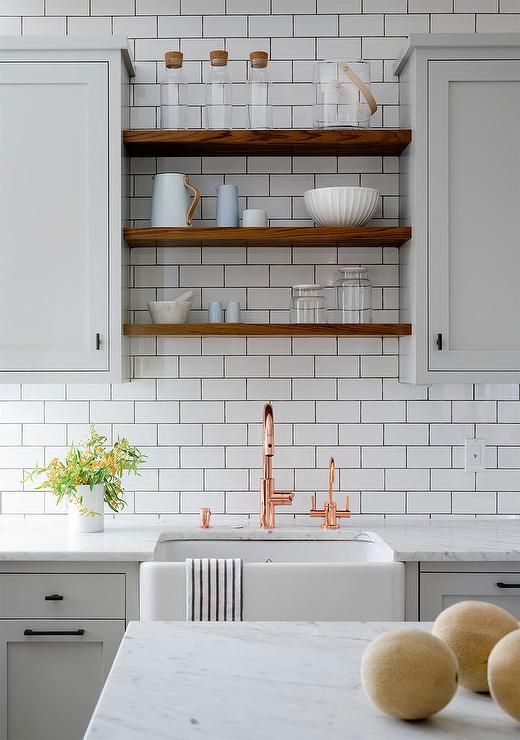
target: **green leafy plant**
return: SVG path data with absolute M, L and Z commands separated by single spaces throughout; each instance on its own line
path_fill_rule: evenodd
M 122 475 L 126 472 L 138 475 L 139 468 L 147 458 L 125 438 L 118 438 L 111 447 L 107 445 L 107 438 L 96 431 L 95 427 L 91 424 L 88 438 L 80 442 L 78 446 L 72 445 L 64 461 L 54 457 L 46 467 L 36 466 L 24 479 L 33 481 L 36 476 L 44 476 L 43 480 L 36 486 L 36 490 L 51 489 L 60 503 L 64 499 L 76 504 L 82 514 L 92 516 L 96 513 L 84 508 L 82 497 L 77 491 L 78 486 L 87 485 L 92 489 L 96 484 L 104 485 L 104 500 L 115 513 L 121 511 L 126 504 L 123 498 Z

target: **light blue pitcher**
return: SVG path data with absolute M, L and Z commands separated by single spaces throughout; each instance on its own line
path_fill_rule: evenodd
M 180 173 L 162 173 L 155 175 L 153 189 L 151 223 L 151 227 L 184 227 L 191 226 L 193 215 L 200 199 L 200 191 L 189 182 L 188 176 Z

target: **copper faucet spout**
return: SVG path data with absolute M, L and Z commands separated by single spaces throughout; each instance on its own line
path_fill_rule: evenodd
M 260 527 L 270 529 L 275 527 L 275 507 L 281 505 L 291 505 L 295 493 L 288 491 L 283 491 L 277 492 L 275 489 L 275 483 L 272 474 L 272 461 L 274 454 L 274 418 L 272 405 L 268 403 L 264 406 L 263 423 L 263 440 L 262 444 L 263 460 L 263 476 L 260 481 Z
M 264 408 L 263 429 L 263 452 L 264 456 L 274 456 L 274 422 L 273 411 L 271 403 L 267 403 Z
M 329 469 L 328 492 L 328 499 L 330 505 L 333 501 L 333 486 L 335 479 L 335 462 L 333 457 L 330 457 L 329 462 Z

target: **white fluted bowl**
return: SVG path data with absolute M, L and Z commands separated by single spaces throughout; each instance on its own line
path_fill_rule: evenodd
M 304 193 L 304 203 L 309 213 L 319 225 L 332 227 L 351 226 L 357 226 L 365 224 L 372 216 L 377 206 L 379 195 L 377 190 L 364 187 L 340 186 L 336 187 L 326 187 L 309 190 Z

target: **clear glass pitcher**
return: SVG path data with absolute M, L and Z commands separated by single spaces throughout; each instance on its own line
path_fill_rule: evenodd
M 370 70 L 369 63 L 361 60 L 328 59 L 315 63 L 314 68 L 315 101 L 313 108 L 314 127 L 336 129 L 348 127 L 368 127 L 371 116 L 377 111 L 377 104 L 370 88 Z

